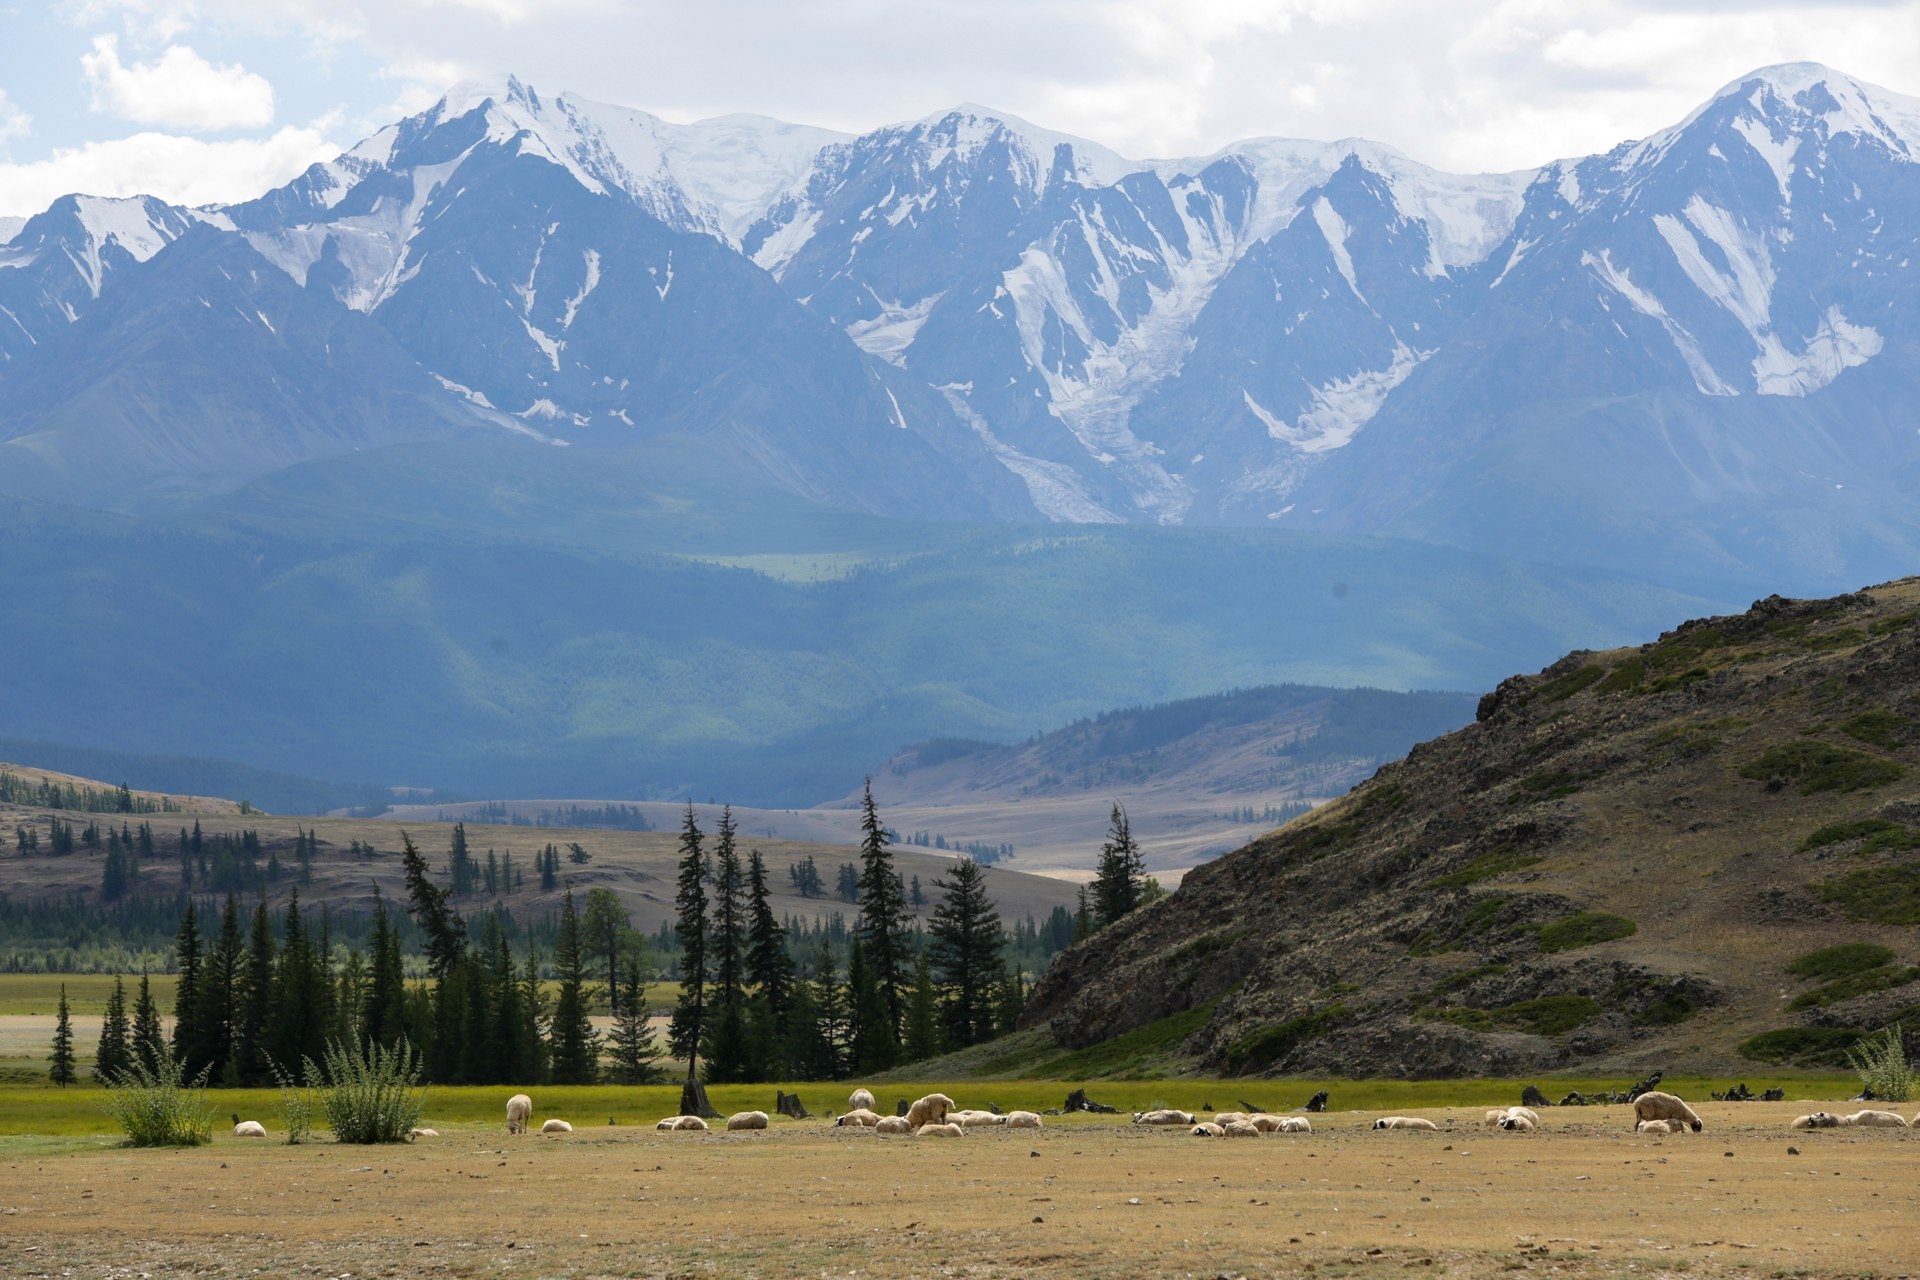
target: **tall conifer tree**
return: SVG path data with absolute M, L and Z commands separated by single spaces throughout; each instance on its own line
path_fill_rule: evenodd
M 178 974 L 174 1012 L 175 1023 L 171 1039 L 173 1058 L 187 1068 L 189 1077 L 205 1063 L 189 1060 L 197 1053 L 204 1050 L 204 1038 L 199 1027 L 200 1009 L 198 1000 L 201 971 L 201 943 L 195 906 L 189 898 L 176 939 L 176 966 Z
M 249 1085 L 265 1084 L 272 1079 L 267 1057 L 269 1050 L 269 1019 L 273 1004 L 273 978 L 275 967 L 276 949 L 266 903 L 262 901 L 256 905 L 250 930 L 244 981 L 240 997 L 240 1018 L 235 1037 L 235 1056 L 241 1083 Z
M 688 1081 L 696 1079 L 696 1063 L 706 1031 L 708 962 L 708 927 L 702 834 L 690 802 L 682 827 L 676 899 L 677 929 L 682 948 L 681 969 L 681 989 L 669 1032 L 670 1052 L 688 1062 Z
M 1123 807 L 1116 802 L 1112 807 L 1108 837 L 1103 844 L 1091 888 L 1094 925 L 1101 928 L 1111 925 L 1140 906 L 1144 874 L 1143 854 L 1131 834 L 1129 819 Z
M 933 912 L 928 928 L 934 977 L 943 990 L 942 1024 L 948 1046 L 957 1050 L 990 1038 L 995 1034 L 995 986 L 1001 976 L 1004 937 L 998 911 L 986 892 L 986 870 L 970 858 L 961 858 L 935 885 L 942 895 Z
M 860 903 L 857 932 L 886 1020 L 886 1035 L 879 1036 L 863 1028 L 864 1043 L 872 1054 L 882 1054 L 881 1045 L 896 1046 L 904 1017 L 911 956 L 907 927 L 908 914 L 903 889 L 890 852 L 891 837 L 879 818 L 869 777 L 863 794 L 861 860 L 858 884 Z M 860 1070 L 882 1070 L 891 1065 L 891 1058 L 861 1055 Z
M 589 1021 L 585 1003 L 585 961 L 571 887 L 564 893 L 562 913 L 554 950 L 554 969 L 560 985 L 554 1000 L 550 1038 L 550 1075 L 555 1084 L 593 1084 L 598 1076 L 599 1037 Z
M 66 987 L 63 982 L 60 987 L 56 1026 L 50 1057 L 49 1079 L 55 1085 L 62 1088 L 77 1081 L 74 1039 Z
M 136 1004 L 132 1029 L 131 1046 L 133 1060 L 150 1073 L 157 1073 L 163 1060 L 168 1056 L 159 1014 L 152 996 L 149 977 L 143 972 Z
M 129 1024 L 124 983 L 120 975 L 116 975 L 114 988 L 108 999 L 93 1071 L 94 1079 L 102 1083 L 109 1083 L 123 1074 L 132 1060 Z

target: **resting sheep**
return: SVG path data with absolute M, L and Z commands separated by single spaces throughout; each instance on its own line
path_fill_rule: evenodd
M 233 1133 L 234 1137 L 266 1137 L 267 1135 L 263 1125 L 256 1121 L 241 1121 L 235 1113 Z
M 1244 1122 L 1250 1124 L 1262 1133 L 1283 1132 L 1284 1118 L 1263 1113 L 1248 1115 Z
M 1790 1129 L 1797 1130 L 1827 1129 L 1841 1127 L 1842 1121 L 1840 1117 L 1823 1111 L 1797 1117 L 1790 1124 Z
M 1636 1132 L 1653 1135 L 1670 1135 L 1687 1133 L 1687 1129 L 1683 1122 L 1676 1120 L 1653 1119 L 1636 1123 Z
M 1042 1128 L 1043 1124 L 1040 1116 L 1036 1113 L 1025 1111 L 1014 1111 L 1007 1114 L 1003 1121 L 1007 1128 Z
M 876 1104 L 874 1095 L 868 1090 L 864 1088 L 858 1088 L 850 1095 L 849 1104 L 851 1110 L 874 1110 Z
M 881 1118 L 874 1127 L 874 1133 L 879 1134 L 908 1134 L 912 1132 L 912 1127 L 905 1117 L 895 1116 Z
M 964 1136 L 965 1130 L 961 1125 L 952 1123 L 928 1123 L 920 1126 L 914 1130 L 914 1137 L 951 1137 L 956 1138 Z
M 729 1131 L 762 1130 L 768 1129 L 769 1119 L 766 1113 L 761 1111 L 748 1111 L 732 1114 L 727 1119 L 725 1128 Z
M 1222 1126 L 1225 1136 L 1230 1137 L 1257 1137 L 1261 1136 L 1262 1131 L 1253 1125 L 1245 1121 L 1234 1121 Z
M 1195 1124 L 1195 1118 L 1192 1114 L 1172 1109 L 1159 1109 L 1150 1111 L 1133 1113 L 1132 1120 L 1133 1124 L 1191 1126 Z
M 422 1138 L 436 1138 L 440 1136 L 436 1129 L 428 1128 L 414 1128 L 409 1130 L 408 1137 L 409 1141 L 416 1141 Z
M 1277 1132 L 1284 1133 L 1309 1133 L 1313 1132 L 1310 1120 L 1303 1116 L 1291 1116 L 1281 1118 L 1280 1126 Z
M 1634 1101 L 1635 1121 L 1660 1120 L 1684 1123 L 1694 1132 L 1702 1132 L 1703 1124 L 1699 1117 L 1683 1100 L 1672 1094 L 1656 1091 L 1651 1091 L 1641 1095 Z
M 1247 1113 L 1241 1112 L 1224 1112 L 1215 1114 L 1211 1123 L 1224 1126 L 1235 1121 L 1249 1121 L 1253 1118 Z
M 1504 1117 L 1499 1125 L 1502 1130 L 1512 1132 L 1533 1132 L 1536 1127 L 1535 1123 L 1526 1116 L 1519 1114 L 1511 1114 Z
M 510 1135 L 526 1133 L 532 1110 L 531 1098 L 525 1094 L 516 1094 L 508 1100 L 506 1105 L 508 1130 Z
M 1505 1108 L 1499 1109 L 1489 1109 L 1484 1114 L 1483 1123 L 1488 1127 L 1495 1128 L 1499 1127 L 1508 1114 Z
M 1841 1117 L 1841 1125 L 1849 1127 L 1909 1127 L 1907 1121 L 1896 1113 L 1874 1109 L 1866 1109 Z
M 543 1122 L 540 1131 L 543 1134 L 571 1133 L 573 1128 L 569 1122 L 561 1119 L 552 1118 Z
M 1222 1125 L 1211 1122 L 1201 1122 L 1193 1125 L 1190 1130 L 1192 1136 L 1208 1137 L 1215 1138 L 1225 1136 L 1225 1131 Z
M 854 1127 L 871 1128 L 882 1118 L 871 1109 L 855 1109 L 837 1118 L 834 1122 L 835 1127 Z
M 936 1093 L 924 1096 L 911 1104 L 905 1117 L 912 1129 L 917 1130 L 928 1124 L 942 1124 L 946 1122 L 949 1113 L 956 1108 L 952 1099 L 943 1094 Z
M 1425 1118 L 1415 1117 L 1391 1116 L 1377 1119 L 1372 1127 L 1376 1130 L 1401 1130 L 1438 1131 L 1440 1127 L 1434 1122 Z
M 656 1125 L 656 1129 L 662 1131 L 708 1131 L 708 1126 L 705 1120 L 697 1116 L 689 1115 L 677 1115 L 662 1119 Z
M 962 1110 L 951 1113 L 948 1118 L 951 1122 L 960 1124 L 964 1127 L 984 1125 L 1006 1124 L 1006 1117 L 988 1111 L 978 1110 Z

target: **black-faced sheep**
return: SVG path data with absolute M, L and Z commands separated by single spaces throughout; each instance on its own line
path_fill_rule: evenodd
M 1635 1121 L 1664 1120 L 1683 1123 L 1694 1132 L 1701 1132 L 1704 1124 L 1686 1102 L 1674 1095 L 1658 1091 L 1651 1091 L 1641 1095 L 1634 1102 Z
M 949 1137 L 956 1138 L 964 1136 L 965 1130 L 961 1125 L 950 1123 L 928 1123 L 914 1129 L 914 1137 Z
M 1195 1124 L 1195 1118 L 1192 1114 L 1172 1109 L 1159 1109 L 1150 1111 L 1132 1113 L 1132 1123 L 1148 1125 L 1191 1126 Z
M 1435 1122 L 1421 1117 L 1390 1116 L 1377 1119 L 1372 1127 L 1376 1130 L 1401 1130 L 1438 1131 L 1439 1127 Z
M 543 1134 L 553 1134 L 570 1133 L 573 1129 L 572 1124 L 562 1119 L 552 1118 L 543 1122 L 539 1132 Z
M 1841 1125 L 1848 1127 L 1892 1127 L 1904 1128 L 1909 1127 L 1906 1119 L 1894 1112 L 1875 1109 L 1866 1109 L 1841 1117 Z
M 1536 1127 L 1535 1123 L 1526 1116 L 1518 1114 L 1511 1114 L 1504 1117 L 1499 1125 L 1502 1130 L 1510 1132 L 1533 1132 Z
M 1831 1113 L 1820 1111 L 1795 1118 L 1790 1124 L 1790 1129 L 1797 1130 L 1825 1129 L 1841 1127 L 1842 1122 L 1840 1117 Z
M 525 1094 L 516 1094 L 506 1103 L 507 1125 L 510 1136 L 525 1133 L 530 1120 L 532 1105 L 530 1097 Z
M 729 1131 L 762 1130 L 768 1129 L 769 1119 L 766 1113 L 761 1111 L 748 1111 L 732 1114 L 727 1119 L 725 1128 Z
M 956 1109 L 952 1099 L 943 1094 L 936 1093 L 927 1095 L 917 1100 L 910 1106 L 906 1116 L 910 1126 L 916 1131 L 924 1125 L 945 1123 L 950 1112 Z
M 1211 1122 L 1198 1122 L 1189 1129 L 1192 1136 L 1216 1138 L 1225 1136 L 1225 1128 L 1219 1124 Z
M 236 1113 L 234 1120 L 233 1136 L 238 1137 L 266 1137 L 267 1135 L 263 1125 L 256 1121 L 240 1121 Z

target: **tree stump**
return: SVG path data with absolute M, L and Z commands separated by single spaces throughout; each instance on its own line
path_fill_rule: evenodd
M 776 1089 L 776 1112 L 791 1118 L 804 1120 L 813 1118 L 800 1100 L 797 1094 L 788 1094 Z
M 1068 1095 L 1063 1110 L 1069 1112 L 1080 1111 L 1104 1114 L 1117 1114 L 1117 1108 L 1092 1101 L 1087 1095 L 1085 1089 L 1076 1089 Z
M 1529 1085 L 1523 1090 L 1521 1105 L 1531 1108 L 1540 1108 L 1552 1105 L 1549 1099 L 1535 1086 Z
M 1269 1114 L 1268 1109 L 1243 1099 L 1239 1099 L 1238 1104 L 1242 1111 L 1252 1114 Z M 1212 1106 L 1203 1103 L 1203 1111 L 1213 1111 Z
M 897 1100 L 896 1116 L 905 1117 L 910 1109 L 910 1104 L 903 1098 Z
M 690 1077 L 683 1084 L 680 1105 L 680 1114 L 691 1115 L 709 1120 L 721 1118 L 708 1099 L 703 1081 Z
M 1320 1091 L 1312 1096 L 1301 1110 L 1311 1113 L 1324 1113 L 1327 1109 L 1330 1095 L 1325 1091 Z

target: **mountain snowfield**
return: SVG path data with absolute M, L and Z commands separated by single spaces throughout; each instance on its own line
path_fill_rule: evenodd
M 0 490 L 136 504 L 153 495 L 215 490 L 310 459 L 469 429 L 520 433 L 530 444 L 710 457 L 815 503 L 913 517 L 1260 526 L 1380 534 L 1674 578 L 1836 583 L 1891 574 L 1920 550 L 1916 252 L 1920 250 L 1920 102 L 1808 63 L 1742 76 L 1673 128 L 1599 155 L 1512 174 L 1446 175 L 1375 142 L 1254 139 L 1202 158 L 1142 161 L 970 104 L 856 137 L 742 114 L 687 125 L 506 80 L 468 85 L 261 199 L 216 210 L 71 196 L 0 236 Z M 230 463 L 211 468 L 200 430 L 217 435 Z M 166 342 L 136 326 L 165 314 Z

